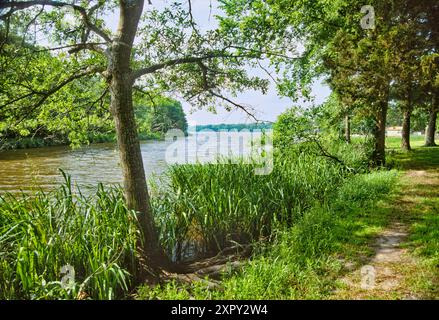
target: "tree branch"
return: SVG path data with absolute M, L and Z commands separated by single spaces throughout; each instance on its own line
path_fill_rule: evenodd
M 59 1 L 41 0 L 35 0 L 31 1 L 8 1 L 0 3 L 0 9 L 11 8 L 5 15 L 0 16 L 0 20 L 3 20 L 14 13 L 16 11 L 26 9 L 37 5 L 57 7 L 70 7 L 76 11 L 79 12 L 85 25 L 92 31 L 102 38 L 108 43 L 112 42 L 112 40 L 108 34 L 91 22 L 88 14 L 85 8 L 74 4 Z
M 201 36 L 196 26 L 196 22 L 195 24 L 194 19 L 192 11 L 192 4 L 191 0 L 187 0 L 188 2 L 188 10 L 189 20 L 194 33 L 199 37 L 201 37 Z
M 69 51 L 68 49 L 68 53 L 72 54 L 83 50 L 89 50 L 94 51 L 105 55 L 109 54 L 102 48 L 98 46 L 102 44 L 103 43 L 79 43 L 79 44 L 72 46 L 72 47 Z
M 243 51 L 250 52 L 257 54 L 258 56 L 263 55 L 278 57 L 289 60 L 298 60 L 301 58 L 298 56 L 289 56 L 279 52 L 276 52 L 264 50 L 260 50 L 249 48 L 234 45 L 230 45 L 229 48 L 230 48 Z
M 211 53 L 203 56 L 197 57 L 190 57 L 173 59 L 147 67 L 133 71 L 132 75 L 134 80 L 144 75 L 156 72 L 157 71 L 163 69 L 167 67 L 183 64 L 194 63 L 203 62 L 201 61 L 217 58 L 235 58 L 246 57 L 243 55 L 234 55 L 222 53 Z
M 205 55 L 207 56 L 199 57 L 194 57 L 180 58 L 169 60 L 165 62 L 153 65 L 145 68 L 139 69 L 133 72 L 133 78 L 134 80 L 144 75 L 156 72 L 157 71 L 164 68 L 181 64 L 194 63 L 207 59 L 215 58 L 217 56 L 215 55 Z
M 211 95 L 224 101 L 225 101 L 239 109 L 240 109 L 245 112 L 248 116 L 257 122 L 260 122 L 255 116 L 254 114 L 248 111 L 248 108 L 242 105 L 237 103 L 226 97 L 220 94 L 213 91 L 213 86 L 209 85 L 208 77 L 207 73 L 208 69 L 207 68 L 202 62 L 203 61 L 198 61 L 198 64 L 202 72 L 203 80 L 203 89 Z
M 94 67 L 96 68 L 87 69 L 82 72 L 78 72 L 74 73 L 68 78 L 62 81 L 58 84 L 50 89 L 46 91 L 35 91 L 13 100 L 1 106 L 1 108 L 14 103 L 23 99 L 29 97 L 33 95 L 38 95 L 42 97 L 34 104 L 30 108 L 23 117 L 22 117 L 13 125 L 18 125 L 23 121 L 30 115 L 46 101 L 50 96 L 54 94 L 73 81 L 83 77 L 101 72 L 105 70 L 104 68 L 100 67 Z
M 326 150 L 325 149 L 317 138 L 310 138 L 309 141 L 315 143 L 317 146 L 321 153 L 320 155 L 329 159 L 332 160 L 340 165 L 344 168 L 351 172 L 356 171 L 352 168 L 347 166 L 342 160 L 335 156 L 331 154 Z
M 216 93 L 211 89 L 207 91 L 213 96 L 218 98 L 231 104 L 237 108 L 243 111 L 247 114 L 249 118 L 251 118 L 257 122 L 261 122 L 260 120 L 256 118 L 254 114 L 247 110 L 249 108 L 235 102 L 228 98 L 223 96 L 223 95 Z
M 91 43 L 81 43 L 56 47 L 51 47 L 35 50 L 33 50 L 21 56 L 26 56 L 48 51 L 54 51 L 66 49 L 70 49 L 68 51 L 70 54 L 78 52 L 82 50 L 89 50 L 101 53 L 106 54 L 105 50 L 102 48 L 98 46 L 100 45 L 104 45 L 107 43 L 99 42 L 95 42 Z

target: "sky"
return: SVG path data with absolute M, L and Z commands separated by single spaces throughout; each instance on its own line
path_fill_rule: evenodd
M 270 88 L 265 95 L 260 92 L 254 91 L 247 91 L 243 92 L 233 99 L 237 103 L 250 106 L 258 120 L 274 122 L 278 116 L 288 108 L 294 105 L 309 106 L 309 102 L 294 102 L 287 98 L 279 97 L 276 91 L 275 83 L 271 83 Z M 194 109 L 190 104 L 179 98 L 182 103 L 189 125 L 216 124 L 225 123 L 229 124 L 236 123 L 249 123 L 254 122 L 246 113 L 241 110 L 234 109 L 229 112 L 218 106 L 216 113 L 205 110 Z M 199 25 L 201 30 L 214 29 L 217 25 L 215 15 L 220 15 L 221 11 L 218 7 L 217 0 L 192 0 L 192 12 L 195 22 Z M 312 92 L 315 104 L 320 104 L 330 95 L 330 89 L 326 86 L 318 82 L 314 84 Z M 151 0 L 152 5 L 148 5 L 145 0 L 145 11 L 155 8 L 159 9 L 165 7 L 176 0 Z M 118 17 L 118 13 L 116 12 L 106 18 L 106 25 L 114 31 L 117 29 Z M 252 70 L 248 69 L 249 73 L 267 78 L 266 72 L 259 70 Z M 180 0 L 185 3 L 187 0 Z
M 254 91 L 250 91 L 242 92 L 233 100 L 244 105 L 249 105 L 255 110 L 256 118 L 259 120 L 274 122 L 279 115 L 291 106 L 299 104 L 303 106 L 310 105 L 306 102 L 295 103 L 287 98 L 278 97 L 274 83 L 272 83 L 269 91 L 265 95 L 260 92 Z M 216 114 L 205 110 L 199 110 L 191 112 L 193 108 L 186 102 L 182 101 L 184 109 L 187 115 L 188 122 L 192 125 L 198 124 L 241 123 L 250 123 L 255 121 L 247 117 L 243 111 L 234 109 L 229 112 L 219 107 L 216 111 Z M 216 27 L 215 15 L 222 12 L 217 8 L 217 0 L 192 0 L 192 5 L 193 15 L 196 22 L 204 30 Z M 325 101 L 330 93 L 330 89 L 326 86 L 320 83 L 316 83 L 313 87 L 312 93 L 315 98 L 314 103 L 319 104 Z M 152 5 L 158 7 L 163 6 L 173 1 L 167 0 L 152 0 Z M 257 74 L 267 78 L 265 74 L 262 70 L 248 70 L 253 74 Z M 149 10 L 147 6 L 144 10 Z

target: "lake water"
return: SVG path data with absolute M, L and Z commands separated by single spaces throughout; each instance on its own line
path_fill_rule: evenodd
M 120 184 L 122 179 L 117 148 L 115 144 L 94 144 L 89 146 L 73 150 L 66 146 L 40 148 L 0 152 L 0 193 L 9 192 L 15 193 L 21 190 L 26 192 L 40 188 L 47 190 L 52 189 L 63 180 L 59 169 L 63 170 L 70 175 L 76 184 L 86 188 L 96 186 L 98 182 L 106 184 Z M 212 132 L 208 133 L 200 133 L 175 140 L 142 142 L 141 147 L 144 165 L 147 177 L 153 179 L 163 174 L 169 164 L 190 161 L 211 162 L 221 155 L 246 156 L 250 154 L 250 140 L 260 138 L 260 133 L 241 132 L 237 133 L 224 133 L 218 134 Z

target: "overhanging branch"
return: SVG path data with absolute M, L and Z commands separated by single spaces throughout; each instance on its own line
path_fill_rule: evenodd
M 241 104 L 239 104 L 224 96 L 220 94 L 215 92 L 211 89 L 207 91 L 209 92 L 208 93 L 215 97 L 227 102 L 228 103 L 232 105 L 241 110 L 248 115 L 249 118 L 251 118 L 257 122 L 261 122 L 260 120 L 256 118 L 256 116 L 247 109 L 249 108 Z
M 222 57 L 234 57 L 229 55 L 212 53 L 213 54 L 208 54 L 203 56 L 197 57 L 189 57 L 173 59 L 147 67 L 137 70 L 133 72 L 133 78 L 134 80 L 144 75 L 156 72 L 157 71 L 163 69 L 167 67 L 179 65 L 181 64 L 198 63 L 198 62 L 210 59 Z
M 24 95 L 18 98 L 12 100 L 6 103 L 0 107 L 0 109 L 29 97 L 34 96 L 41 96 L 36 103 L 30 106 L 30 108 L 23 117 L 22 117 L 13 125 L 18 125 L 23 121 L 30 115 L 38 108 L 45 103 L 48 98 L 54 94 L 59 91 L 64 87 L 75 80 L 79 79 L 83 77 L 91 75 L 104 71 L 105 68 L 99 67 L 92 68 L 86 69 L 81 72 L 77 72 L 73 73 L 70 77 L 60 82 L 60 83 L 46 91 L 35 91 Z
M 108 43 L 112 42 L 112 40 L 108 34 L 91 22 L 88 14 L 86 8 L 70 3 L 60 2 L 62 1 L 38 0 L 31 1 L 6 1 L 0 2 L 0 9 L 5 9 L 9 8 L 10 10 L 6 13 L 0 16 L 0 20 L 4 20 L 13 14 L 14 12 L 32 7 L 37 5 L 57 7 L 70 7 L 81 15 L 82 19 L 87 27 L 103 39 Z

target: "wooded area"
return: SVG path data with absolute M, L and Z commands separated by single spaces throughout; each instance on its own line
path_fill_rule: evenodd
M 418 163 L 419 152 L 429 159 L 418 166 L 433 182 L 438 177 L 427 170 L 437 170 L 437 118 L 439 110 L 439 4 L 437 0 L 371 0 L 366 4 L 358 0 L 215 0 L 219 8 L 208 28 L 199 26 L 193 14 L 195 4 L 192 0 L 177 1 L 163 6 L 141 0 L 37 0 L 17 1 L 0 1 L 0 150 L 42 145 L 67 144 L 76 147 L 94 142 L 116 141 L 123 181 L 121 189 L 107 189 L 101 184 L 92 198 L 76 195 L 67 171 L 64 184 L 52 194 L 39 194 L 34 198 L 0 197 L 0 254 L 6 257 L 0 265 L 0 298 L 91 298 L 108 299 L 120 297 L 137 287 L 140 298 L 154 298 L 184 296 L 236 298 L 325 298 L 317 274 L 326 268 L 338 273 L 326 264 L 343 245 L 355 243 L 349 235 L 360 207 L 371 214 L 384 196 L 393 194 L 398 177 L 396 170 L 411 170 L 407 162 Z M 252 123 L 244 125 L 203 125 L 196 130 L 260 129 L 274 132 L 273 173 L 265 176 L 251 175 L 256 163 L 190 164 L 169 167 L 167 186 L 148 186 L 140 142 L 146 139 L 161 139 L 172 129 L 189 130 L 182 101 L 194 108 L 213 111 L 219 108 L 244 113 Z M 197 259 L 221 255 L 230 249 L 234 260 L 250 259 L 250 267 L 224 280 L 213 279 L 208 285 L 223 286 L 220 291 L 195 290 L 204 281 L 182 281 L 178 275 L 193 273 L 194 266 L 185 259 L 189 251 Z M 250 90 L 267 93 L 273 85 L 278 95 L 288 99 L 289 108 L 272 124 L 259 118 L 254 107 L 236 101 L 237 94 Z M 62 263 L 74 265 L 82 282 L 69 289 L 54 286 L 49 291 L 37 284 L 56 275 Z M 268 268 L 276 252 L 280 262 L 289 267 L 289 273 L 264 295 L 256 285 L 256 273 L 262 280 L 274 271 Z M 323 104 L 312 103 L 313 87 L 317 82 L 329 86 L 331 94 Z M 389 126 L 401 126 L 400 149 L 386 135 Z M 21 221 L 27 221 L 37 244 L 31 244 L 18 230 Z M 428 272 L 435 273 L 433 266 L 439 255 L 437 243 L 428 259 Z M 101 257 L 92 256 L 87 264 L 80 257 L 100 250 L 105 247 Z M 425 133 L 425 138 L 415 138 L 416 150 L 412 151 L 412 134 L 415 130 Z M 41 250 L 40 258 L 22 258 L 20 254 Z M 43 268 L 45 256 L 55 260 L 49 272 Z M 392 220 L 385 209 L 377 209 L 388 223 Z M 253 278 L 255 287 L 246 288 L 245 277 Z M 431 280 L 432 294 L 437 299 L 437 283 Z M 155 286 L 171 279 L 178 279 L 167 287 Z M 78 227 L 85 236 L 81 239 L 73 236 Z M 384 223 L 369 227 L 374 230 L 388 226 Z M 374 224 L 359 214 L 358 218 L 366 224 Z M 311 101 L 309 108 L 301 106 L 302 100 Z M 63 231 L 62 239 L 55 236 L 57 228 Z M 308 283 L 299 281 L 301 269 Z M 266 270 L 256 270 L 258 261 Z M 72 249 L 63 246 L 67 238 Z M 313 288 L 307 296 L 305 286 Z M 59 260 L 53 257 L 63 251 Z

